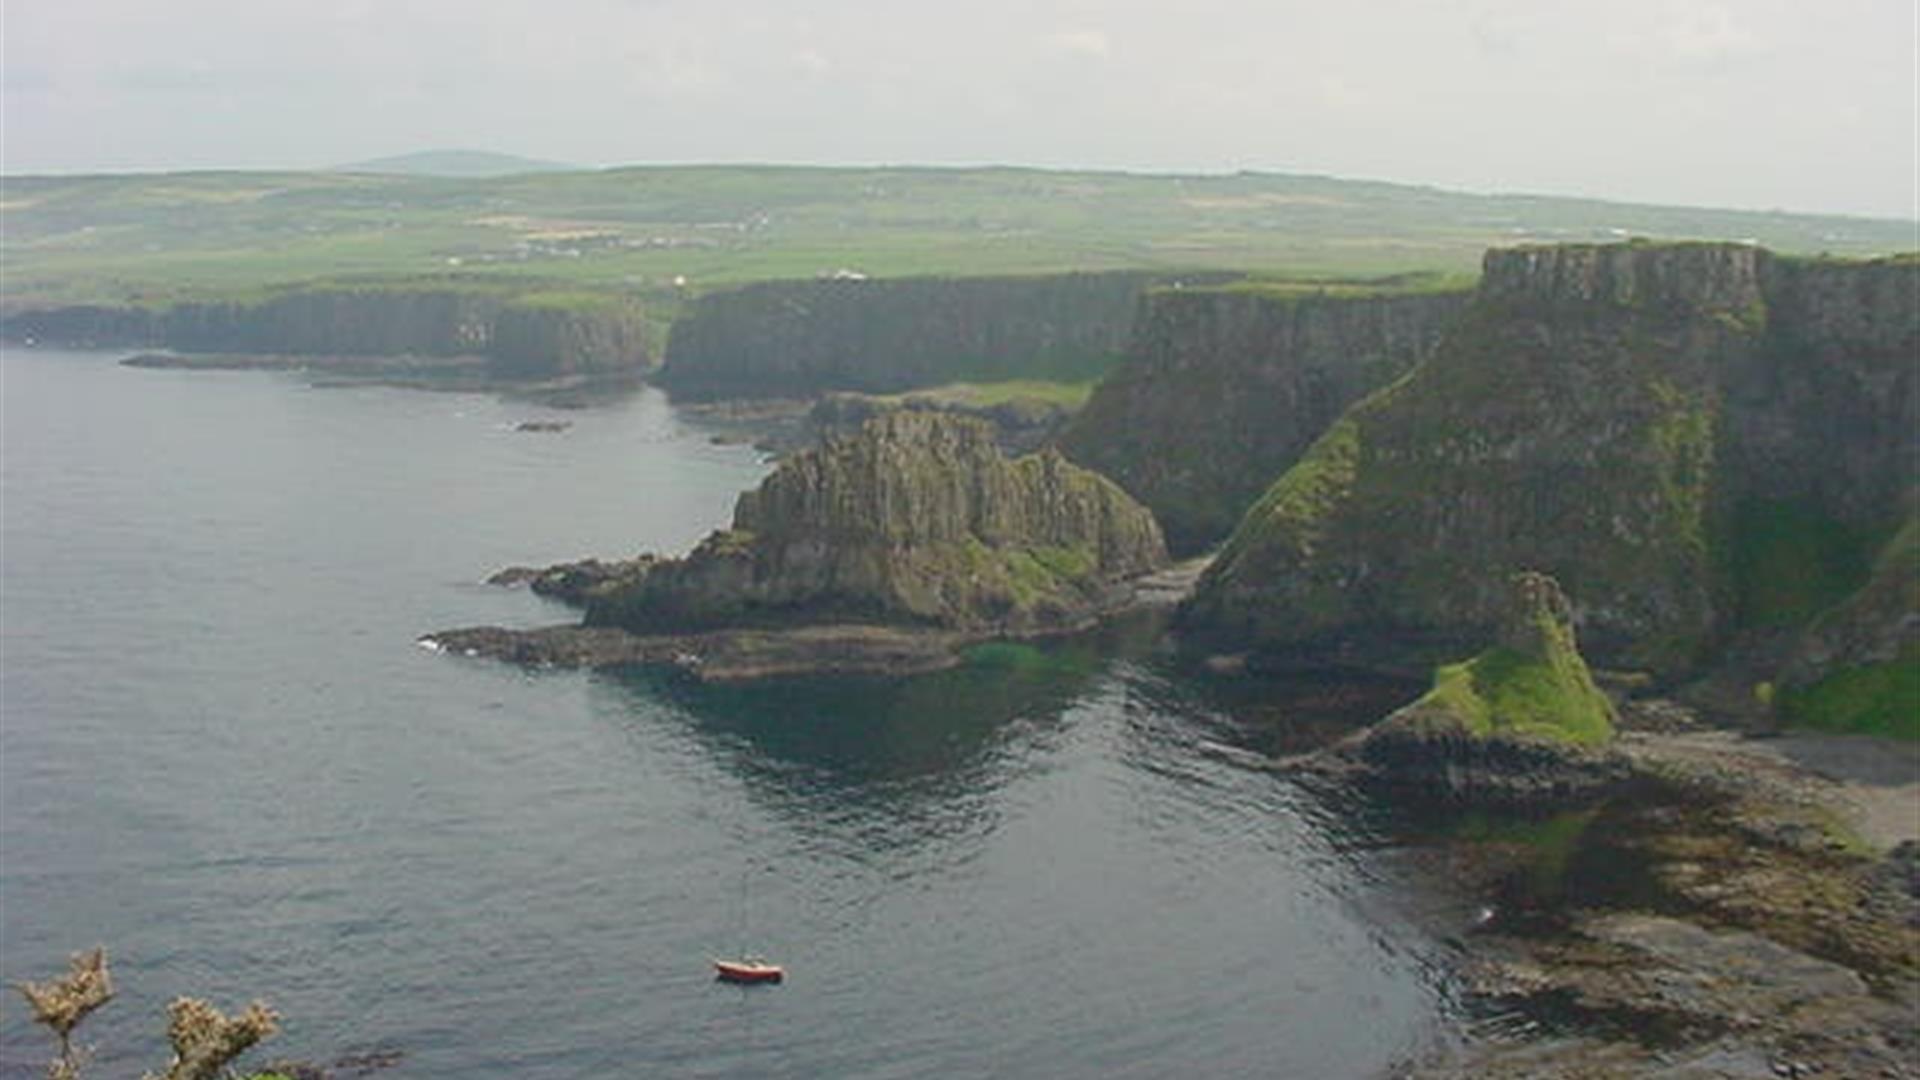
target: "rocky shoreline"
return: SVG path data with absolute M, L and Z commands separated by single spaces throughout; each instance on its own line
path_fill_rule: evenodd
M 1441 931 L 1453 948 L 1447 960 L 1466 1016 L 1459 1045 L 1404 1072 L 1422 1078 L 1799 1077 L 1912 1077 L 1920 1073 L 1920 771 L 1920 746 L 1857 736 L 1802 736 L 1785 742 L 1714 729 L 1671 701 L 1650 700 L 1627 705 L 1618 751 L 1629 772 L 1612 797 L 1500 834 L 1464 837 L 1409 852 L 1414 875 L 1456 893 L 1466 930 Z

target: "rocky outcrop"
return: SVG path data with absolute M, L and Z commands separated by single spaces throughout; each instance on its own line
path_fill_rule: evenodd
M 1125 347 L 1137 295 L 1155 279 L 1140 271 L 1049 276 L 980 278 L 854 279 L 761 283 L 701 298 L 675 323 L 658 381 L 678 398 L 805 397 L 833 390 L 887 393 L 954 382 L 1019 378 L 1090 379 L 1106 371 Z
M 1160 288 L 1144 296 L 1124 364 L 1102 382 L 1061 440 L 1070 458 L 1110 477 L 1153 510 L 1176 553 L 1198 551 L 1224 538 L 1258 497 L 1352 402 L 1398 377 L 1430 354 L 1467 299 L 1467 290 L 1397 294 L 1389 284 L 1371 290 L 1331 286 Z
M 1481 288 L 1432 358 L 1403 379 L 1356 404 L 1248 512 L 1185 613 L 1190 629 L 1262 648 L 1340 657 L 1423 657 L 1488 637 L 1505 577 L 1518 567 L 1538 567 L 1566 584 L 1587 647 L 1607 660 L 1671 674 L 1686 670 L 1740 623 L 1745 605 L 1730 568 L 1762 529 L 1727 529 L 1737 510 L 1770 493 L 1793 492 L 1837 520 L 1889 516 L 1916 452 L 1912 310 L 1920 262 L 1899 259 L 1844 267 L 1786 265 L 1747 245 L 1630 245 L 1516 249 L 1488 253 Z M 1783 382 L 1818 387 L 1768 405 L 1769 389 Z M 1784 473 L 1760 465 L 1782 453 L 1796 462 Z M 1830 293 L 1853 298 L 1836 314 L 1819 298 Z
M 1575 643 L 1570 606 L 1554 580 L 1538 573 L 1519 573 L 1509 581 L 1508 604 L 1495 645 L 1467 661 L 1438 668 L 1431 691 L 1375 725 L 1335 746 L 1325 756 L 1336 768 L 1352 767 L 1363 784 L 1454 802 L 1539 805 L 1585 797 L 1628 777 L 1627 761 L 1606 749 L 1614 734 L 1614 708 L 1596 685 Z
M 527 295 L 492 288 L 421 285 L 339 285 L 287 289 L 259 299 L 183 302 L 156 308 L 77 307 L 25 312 L 9 317 L 1 330 L 7 338 L 52 345 L 161 347 L 187 353 L 315 357 L 486 357 L 501 378 L 534 378 L 601 373 L 638 373 L 655 365 L 658 334 L 643 305 L 623 297 L 595 294 Z
M 488 584 L 510 587 L 525 586 L 535 593 L 583 608 L 594 600 L 632 586 L 644 579 L 660 561 L 656 556 L 644 554 L 629 560 L 606 560 L 592 558 L 540 568 L 515 565 L 498 572 L 486 579 Z
M 1049 451 L 1010 461 L 999 452 L 987 423 L 950 414 L 902 411 L 880 415 L 851 436 L 830 438 L 817 449 L 792 457 L 737 504 L 732 529 L 712 535 L 685 559 L 661 563 L 632 587 L 593 601 L 586 622 L 644 632 L 674 632 L 737 625 L 872 621 L 996 633 L 1042 633 L 1080 626 L 1114 601 L 1117 584 L 1165 564 L 1165 546 L 1150 514 L 1110 483 Z
M 1166 565 L 1165 546 L 1151 515 L 1113 484 L 1047 451 L 1011 460 L 1002 455 L 986 422 L 949 413 L 902 410 L 880 414 L 860 428 L 786 460 L 760 487 L 739 497 L 732 528 L 714 533 L 683 559 L 588 560 L 544 569 L 514 567 L 492 578 L 586 607 L 584 625 L 525 630 L 482 627 L 429 634 L 421 642 L 442 651 L 541 665 L 584 666 L 667 665 L 707 681 L 807 673 L 908 673 L 957 664 L 963 646 L 990 638 L 1076 631 L 1137 602 L 1148 603 L 1179 583 L 1156 583 L 1137 598 L 1133 580 Z

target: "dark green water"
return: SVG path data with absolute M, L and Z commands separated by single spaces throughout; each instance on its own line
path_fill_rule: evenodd
M 1172 676 L 1140 639 L 991 650 L 974 666 L 923 678 L 704 688 L 657 677 L 540 673 L 434 655 L 412 645 L 418 633 L 457 624 L 557 622 L 567 614 L 534 597 L 475 584 L 500 565 L 689 547 L 765 469 L 750 450 L 714 446 L 652 393 L 578 413 L 563 435 L 512 433 L 514 422 L 550 413 L 485 397 L 370 388 L 316 390 L 274 374 L 140 372 L 101 356 L 40 351 L 4 356 L 0 506 L 0 966 L 7 981 L 53 973 L 71 949 L 109 945 L 122 996 L 87 1027 L 104 1077 L 164 1064 L 161 1009 L 173 994 L 270 999 L 287 1017 L 285 1033 L 256 1058 L 398 1051 L 390 1076 L 1153 1076 L 1209 1068 L 1280 1077 L 1374 1077 L 1435 1039 L 1440 1007 L 1421 937 L 1389 914 L 1407 905 L 1371 872 L 1352 808 L 1328 804 L 1241 759 L 1281 738 L 1271 717 L 1250 737 L 1240 707 Z M 745 946 L 789 965 L 785 986 L 747 992 L 712 982 L 706 957 Z M 31 1076 L 46 1046 L 16 1007 L 0 1013 L 0 1072 Z M 1348 723 L 1337 700 L 1303 689 L 1287 722 L 1308 733 Z

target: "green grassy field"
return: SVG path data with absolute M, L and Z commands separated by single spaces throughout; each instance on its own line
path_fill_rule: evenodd
M 1555 198 L 1467 195 L 1420 187 L 1287 175 L 1178 176 L 1013 169 L 714 167 L 622 168 L 469 179 L 321 172 L 285 173 L 209 172 L 79 177 L 10 177 L 0 181 L 0 253 L 6 310 L 80 302 L 167 302 L 333 278 L 410 278 L 431 274 L 540 279 L 592 290 L 706 289 L 753 280 L 805 278 L 844 269 L 876 276 L 1007 274 L 1127 268 L 1244 270 L 1270 276 L 1374 276 L 1419 271 L 1471 275 L 1484 248 L 1501 244 L 1641 236 L 1752 240 L 1780 251 L 1864 255 L 1912 249 L 1913 222 L 1644 206 Z

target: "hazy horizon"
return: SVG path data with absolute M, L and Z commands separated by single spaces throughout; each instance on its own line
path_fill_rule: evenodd
M 126 0 L 15 0 L 5 9 L 2 171 L 9 175 L 220 169 L 315 169 L 427 150 L 481 150 L 590 167 L 692 164 L 999 166 L 1181 174 L 1255 172 L 1320 175 L 1481 193 L 1565 196 L 1621 202 L 1920 219 L 1914 9 L 1908 0 L 1841 0 L 1816 7 L 1777 0 L 1626 0 L 1602 9 L 1550 0 L 1380 0 L 1348 10 L 1281 0 L 1265 4 L 1201 0 L 1174 10 L 1138 2 L 987 0 L 964 10 L 863 0 L 824 0 L 803 6 L 744 0 L 720 7 L 677 0 L 582 0 L 570 5 L 354 0 L 295 11 L 217 0 L 153 7 Z

